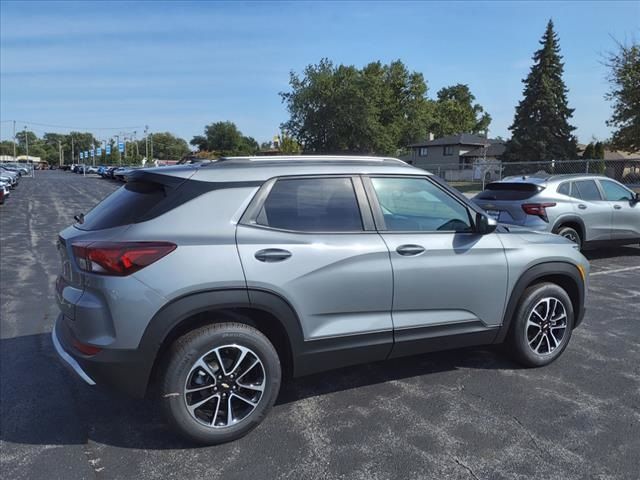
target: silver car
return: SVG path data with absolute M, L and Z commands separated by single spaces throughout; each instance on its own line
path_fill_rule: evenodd
M 154 395 L 161 402 L 171 424 L 187 438 L 210 445 L 239 438 L 260 423 L 276 400 L 282 379 L 355 364 L 464 346 L 507 343 L 518 362 L 534 367 L 548 364 L 560 356 L 583 317 L 589 265 L 575 245 L 560 236 L 500 228 L 483 211 L 434 176 L 395 159 L 367 157 L 231 157 L 208 163 L 130 171 L 127 183 L 59 235 L 61 272 L 55 284 L 60 313 L 51 337 L 58 353 L 88 384 L 103 384 L 135 396 Z
M 521 226 L 532 230 L 556 233 L 576 243 L 581 247 L 609 244 L 631 244 L 640 243 L 640 196 L 615 180 L 603 176 L 585 175 L 571 175 L 533 176 L 508 177 L 501 181 L 488 184 L 485 190 L 474 197 L 473 201 L 495 219 L 501 223 Z

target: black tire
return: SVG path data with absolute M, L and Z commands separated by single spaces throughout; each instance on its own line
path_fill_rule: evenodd
M 573 228 L 568 226 L 561 226 L 556 233 L 561 236 L 570 240 L 577 244 L 580 249 L 582 248 L 583 240 L 579 232 Z
M 570 340 L 574 323 L 574 312 L 571 299 L 564 289 L 554 283 L 541 283 L 527 288 L 520 301 L 511 325 L 509 335 L 507 340 L 509 348 L 514 358 L 520 363 L 529 367 L 538 367 L 546 365 L 557 359 L 563 352 Z M 537 344 L 535 337 L 537 331 L 535 326 L 526 327 L 530 316 L 535 322 L 545 316 L 546 298 L 553 298 L 562 305 L 566 318 L 566 326 L 563 330 L 557 326 L 562 325 L 562 320 L 558 320 L 555 324 L 550 322 L 540 321 L 547 329 L 539 328 L 543 335 L 539 340 L 541 344 Z M 552 318 L 561 318 L 562 309 L 553 303 L 552 312 Z M 543 316 L 532 313 L 535 307 Z M 558 344 L 552 349 L 547 347 L 552 347 L 551 341 Z M 555 340 L 551 340 L 550 331 L 552 332 Z M 539 347 L 539 353 L 535 353 L 535 347 Z M 547 338 L 546 342 L 544 336 L 546 332 Z M 563 336 L 558 340 L 561 332 Z
M 189 440 L 202 444 L 211 445 L 228 442 L 242 437 L 261 423 L 273 405 L 279 392 L 281 380 L 281 366 L 277 352 L 268 339 L 258 330 L 248 325 L 237 323 L 217 323 L 193 330 L 176 341 L 171 347 L 161 375 L 161 401 L 167 418 L 176 431 Z M 252 411 L 236 423 L 226 426 L 221 424 L 227 423 L 225 412 L 211 414 L 212 423 L 216 423 L 216 418 L 222 417 L 222 422 L 217 428 L 205 425 L 192 416 L 187 407 L 187 400 L 194 404 L 209 394 L 219 395 L 210 403 L 201 408 L 205 413 L 214 411 L 216 405 L 227 401 L 231 403 L 231 395 L 238 392 L 226 390 L 229 394 L 224 401 L 221 397 L 222 393 L 208 390 L 195 399 L 185 394 L 187 380 L 195 378 L 194 364 L 209 352 L 224 345 L 252 350 L 246 356 L 248 364 L 252 354 L 259 359 L 261 363 L 257 368 L 263 373 L 263 390 Z M 244 389 L 240 384 L 240 378 L 235 378 L 238 384 L 231 387 L 232 381 L 214 379 L 220 390 L 230 388 Z M 216 374 L 222 372 L 212 359 L 213 365 L 207 363 Z M 233 405 L 242 407 L 243 403 L 235 396 Z M 213 355 L 206 360 L 217 358 Z

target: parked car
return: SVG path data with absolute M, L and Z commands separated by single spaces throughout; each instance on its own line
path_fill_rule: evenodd
M 517 360 L 529 367 L 546 365 L 558 358 L 567 346 L 573 330 L 582 321 L 589 264 L 573 244 L 561 236 L 500 228 L 485 212 L 431 174 L 394 159 L 363 157 L 233 157 L 203 164 L 131 171 L 127 183 L 58 236 L 63 269 L 55 285 L 60 312 L 51 337 L 58 353 L 88 384 L 102 384 L 136 396 L 157 395 L 172 425 L 187 438 L 210 445 L 242 437 L 262 421 L 276 399 L 284 375 L 299 376 L 349 365 L 455 347 L 506 342 Z
M 631 244 L 640 243 L 640 196 L 615 180 L 603 176 L 575 174 L 571 175 L 534 176 L 508 177 L 501 181 L 488 184 L 485 190 L 474 197 L 473 201 L 501 223 L 520 226 L 539 231 L 556 233 L 572 241 L 581 247 L 596 246 L 606 244 Z
M 20 176 L 28 175 L 30 172 L 30 167 L 26 165 L 24 165 L 17 163 L 2 163 L 0 166 L 5 169 L 10 170 L 16 172 Z
M 10 184 L 11 188 L 15 188 L 18 185 L 20 176 L 17 172 L 9 170 L 3 167 L 0 167 L 0 179 L 5 179 Z
M 5 199 L 9 197 L 10 193 L 10 184 L 0 179 L 0 190 L 2 191 L 3 199 L 3 203 Z
M 0 183 L 0 204 L 4 204 L 5 198 L 5 192 L 4 188 Z

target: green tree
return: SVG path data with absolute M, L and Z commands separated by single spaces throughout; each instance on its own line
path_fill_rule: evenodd
M 284 154 L 298 154 L 302 152 L 302 147 L 294 138 L 290 136 L 285 132 L 281 132 L 279 136 L 279 147 L 280 151 Z
M 562 78 L 563 66 L 558 39 L 554 29 L 553 22 L 549 20 L 546 30 L 540 42 L 542 46 L 533 56 L 534 65 L 524 82 L 523 98 L 516 108 L 515 118 L 511 127 L 512 137 L 506 144 L 505 159 L 526 161 L 571 159 L 577 157 L 577 142 L 572 132 L 576 129 L 568 123 L 574 111 L 567 104 L 567 89 Z
M 617 43 L 617 51 L 610 53 L 607 59 L 607 65 L 610 70 L 608 79 L 611 86 L 605 98 L 613 102 L 613 114 L 607 124 L 617 129 L 612 134 L 612 143 L 615 148 L 632 152 L 640 152 L 640 44 L 634 42 L 629 46 Z
M 179 160 L 190 152 L 189 146 L 185 140 L 176 136 L 169 132 L 153 133 L 153 156 L 158 159 L 165 160 Z M 138 151 L 141 157 L 145 155 L 146 144 L 144 138 L 138 142 Z
M 582 158 L 585 159 L 593 159 L 595 158 L 594 153 L 594 146 L 593 142 L 590 142 L 585 148 L 584 153 L 583 151 Z
M 441 89 L 437 94 L 437 100 L 435 104 L 435 122 L 431 131 L 438 137 L 459 133 L 469 133 L 478 134 L 487 131 L 491 120 L 490 114 L 486 113 L 481 105 L 474 103 L 475 97 L 471 92 L 468 85 L 460 84 Z
M 259 150 L 259 146 L 256 140 L 252 137 L 244 136 L 233 122 L 227 121 L 225 122 L 216 122 L 206 126 L 204 130 L 204 135 L 194 136 L 190 143 L 198 148 L 201 152 L 213 152 L 217 155 L 225 156 L 240 155 L 250 155 L 254 154 Z
M 0 142 L 0 155 L 7 155 L 12 156 L 13 154 L 13 144 L 14 146 L 13 141 L 5 140 Z
M 385 66 L 380 62 L 373 62 L 360 69 L 347 65 L 334 65 L 329 59 L 322 59 L 318 64 L 307 66 L 301 76 L 293 72 L 290 75 L 290 92 L 280 92 L 291 118 L 280 126 L 308 151 L 328 153 L 337 152 L 396 154 L 399 149 L 426 135 L 428 125 L 432 124 L 432 108 L 426 96 L 427 87 L 422 74 L 409 71 L 401 61 L 395 61 Z

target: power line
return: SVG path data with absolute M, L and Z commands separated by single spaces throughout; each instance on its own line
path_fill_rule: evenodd
M 99 130 L 127 130 L 131 129 L 144 128 L 144 126 L 131 126 L 109 127 L 105 127 L 67 126 L 26 121 L 24 120 L 14 120 L 19 123 L 23 123 L 27 125 L 32 125 L 55 128 L 72 129 Z M 7 120 L 1 123 L 13 121 L 11 120 Z

